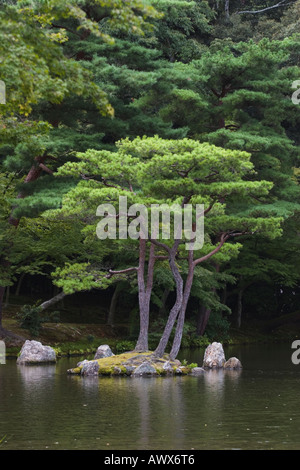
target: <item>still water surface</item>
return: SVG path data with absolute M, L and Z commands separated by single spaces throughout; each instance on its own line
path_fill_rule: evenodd
M 0 365 L 0 434 L 0 450 L 27 449 L 129 450 L 252 449 L 273 449 L 300 450 L 300 365 L 294 365 L 291 360 L 292 350 L 290 344 L 270 346 L 240 346 L 225 350 L 226 358 L 237 356 L 243 364 L 243 371 L 209 371 L 200 377 L 124 378 L 105 378 L 69 376 L 66 371 L 77 364 L 78 358 L 61 358 L 56 365 L 30 366 L 18 366 L 15 360 L 7 360 L 6 365 Z M 204 349 L 191 352 L 183 351 L 179 358 L 202 364 Z

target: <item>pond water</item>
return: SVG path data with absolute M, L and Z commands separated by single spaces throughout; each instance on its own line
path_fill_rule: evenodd
M 7 450 L 63 450 L 170 450 L 184 450 L 271 449 L 300 450 L 300 365 L 293 365 L 291 358 L 292 353 L 291 344 L 266 346 L 240 346 L 224 350 L 226 357 L 237 356 L 243 365 L 242 371 L 208 371 L 200 377 L 123 378 L 119 377 L 111 378 L 69 376 L 66 371 L 77 364 L 79 358 L 61 358 L 56 365 L 32 366 L 20 366 L 12 359 L 0 366 L 0 450 Z M 202 364 L 204 350 L 182 351 L 179 358 Z

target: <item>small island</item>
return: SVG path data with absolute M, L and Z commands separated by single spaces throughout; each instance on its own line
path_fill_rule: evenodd
M 208 369 L 241 369 L 242 365 L 237 358 L 231 358 L 226 361 L 223 349 L 221 343 L 214 342 L 206 348 L 203 363 L 203 367 L 200 367 L 196 364 L 183 364 L 177 359 L 172 360 L 168 354 L 164 354 L 163 357 L 157 357 L 154 352 L 150 351 L 141 352 L 133 351 L 126 352 L 115 356 L 107 345 L 103 345 L 99 347 L 93 360 L 85 360 L 78 363 L 76 367 L 68 370 L 68 373 L 83 376 L 151 376 L 184 375 L 190 374 L 195 375 L 201 375 Z

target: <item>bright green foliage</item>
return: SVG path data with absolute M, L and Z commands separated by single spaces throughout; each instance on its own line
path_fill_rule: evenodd
M 89 290 L 93 288 L 97 288 L 104 289 L 112 283 L 105 277 L 106 273 L 94 269 L 87 263 L 75 263 L 73 264 L 68 264 L 62 269 L 58 268 L 53 274 L 54 283 L 59 287 L 62 287 L 65 293 L 68 294 L 83 290 Z
M 82 101 L 85 107 L 90 107 L 96 115 L 113 117 L 113 109 L 105 92 L 101 87 L 94 82 L 94 70 L 90 71 L 76 58 L 71 58 L 66 54 L 63 45 L 69 40 L 68 33 L 82 40 L 87 36 L 109 44 L 114 42 L 113 37 L 102 32 L 108 26 L 137 35 L 143 33 L 143 27 L 148 31 L 152 26 L 146 19 L 160 17 L 153 7 L 146 5 L 138 0 L 129 3 L 123 0 L 93 1 L 88 4 L 75 0 L 65 1 L 35 1 L 21 1 L 14 5 L 4 5 L 0 13 L 0 55 L 5 58 L 0 62 L 0 78 L 6 83 L 6 104 L 0 106 L 0 125 L 1 139 L 0 154 L 4 161 L 5 168 L 11 171 L 28 171 L 38 161 L 50 161 L 47 165 L 51 172 L 56 158 L 69 157 L 72 150 L 85 150 L 92 145 L 87 131 L 84 144 L 82 136 L 78 137 L 80 124 L 79 115 L 72 118 L 73 133 L 71 147 L 68 138 L 68 126 L 64 125 L 68 114 L 70 121 L 70 109 L 64 108 L 64 103 L 74 99 L 77 107 Z M 67 112 L 62 119 L 55 112 L 61 108 Z M 99 139 L 99 130 L 92 141 Z M 60 120 L 64 127 L 58 131 Z M 94 16 L 87 13 L 94 10 Z M 39 198 L 43 199 L 44 195 L 40 193 Z M 54 134 L 49 131 L 55 127 Z
M 128 196 L 128 206 L 134 203 L 144 204 L 148 208 L 153 204 L 189 202 L 195 211 L 195 205 L 202 203 L 207 207 L 211 205 L 213 208 L 206 218 L 206 241 L 200 256 L 207 254 L 214 248 L 213 238 L 223 233 L 229 233 L 235 236 L 239 230 L 246 234 L 256 233 L 271 238 L 280 235 L 280 219 L 276 218 L 229 216 L 226 212 L 226 205 L 217 201 L 229 197 L 248 198 L 267 194 L 273 184 L 263 181 L 248 181 L 245 177 L 253 173 L 253 166 L 250 161 L 250 155 L 244 152 L 225 150 L 209 144 L 202 144 L 191 139 L 175 140 L 166 140 L 156 137 L 152 138 L 138 138 L 132 141 L 127 139 L 117 144 L 118 152 L 98 151 L 90 150 L 78 156 L 79 162 L 69 162 L 58 169 L 57 176 L 83 176 L 84 178 L 78 185 L 64 196 L 62 209 L 47 213 L 49 218 L 66 217 L 76 217 L 86 220 L 94 229 L 97 221 L 96 212 L 98 205 L 110 202 L 118 211 L 119 196 Z M 241 245 L 237 243 L 227 243 L 218 255 L 221 260 L 227 261 L 238 253 Z M 172 243 L 173 235 L 167 243 Z M 99 240 L 99 244 L 104 242 Z
M 91 97 L 103 113 L 111 112 L 104 93 L 92 81 L 91 75 L 74 60 L 67 59 L 63 54 L 63 50 L 60 43 L 68 39 L 61 31 L 58 35 L 53 33 L 53 24 L 57 18 L 57 14 L 60 14 L 57 2 L 42 2 L 23 8 L 20 1 L 19 8 L 6 6 L 0 13 L 1 17 L 0 40 L 1 47 L 0 52 L 3 59 L 0 66 L 0 76 L 5 83 L 7 92 L 6 105 L 1 107 L 1 111 L 8 116 L 16 113 L 27 116 L 32 112 L 32 106 L 41 101 L 59 103 L 66 96 L 74 94 Z M 59 3 L 67 9 L 68 4 L 64 2 Z M 46 7 L 46 12 L 38 8 L 42 6 Z

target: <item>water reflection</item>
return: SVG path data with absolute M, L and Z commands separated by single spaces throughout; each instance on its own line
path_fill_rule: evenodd
M 160 445 L 168 444 L 174 440 L 180 443 L 179 447 L 184 444 L 184 430 L 183 425 L 185 413 L 185 398 L 182 385 L 183 378 L 165 377 L 160 378 L 140 377 L 123 378 L 119 377 L 107 378 L 70 376 L 71 382 L 81 389 L 81 398 L 85 401 L 87 414 L 92 407 L 94 414 L 94 422 L 98 419 L 110 422 L 104 433 L 98 433 L 98 445 L 105 442 L 112 447 L 119 449 L 120 429 L 126 430 L 122 437 L 123 443 L 123 448 L 132 448 L 133 442 L 137 449 L 151 449 L 154 440 L 159 440 Z M 114 412 L 116 416 L 108 415 Z M 95 410 L 95 402 L 98 406 Z
M 17 365 L 17 371 L 22 380 L 24 386 L 29 387 L 29 388 L 33 386 L 42 385 L 44 380 L 48 380 L 54 377 L 56 372 L 56 365 Z
M 0 436 L 8 435 L 13 437 L 4 445 L 10 449 L 157 449 L 224 449 L 237 448 L 248 449 L 289 448 L 300 449 L 300 444 L 297 433 L 300 427 L 299 391 L 300 379 L 300 367 L 290 367 L 287 361 L 279 361 L 278 351 L 274 353 L 275 362 L 271 362 L 271 350 L 264 360 L 262 354 L 249 348 L 243 351 L 243 369 L 238 371 L 220 370 L 210 370 L 198 377 L 187 376 L 150 378 L 136 377 L 129 378 L 117 377 L 80 377 L 67 374 L 67 370 L 73 367 L 72 361 L 61 359 L 56 365 L 30 366 L 20 366 L 11 361 L 6 365 L 0 367 Z

